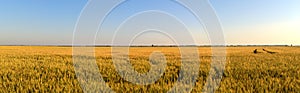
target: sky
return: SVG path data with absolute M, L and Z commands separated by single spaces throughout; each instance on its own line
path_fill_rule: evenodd
M 209 39 L 202 25 L 195 17 L 182 7 L 170 2 L 164 1 L 157 3 L 151 4 L 146 1 L 138 0 L 129 0 L 129 2 L 119 6 L 113 11 L 111 13 L 104 22 L 102 29 L 96 36 L 96 44 L 111 44 L 113 40 L 116 44 L 126 43 L 147 44 L 171 44 L 175 42 L 172 36 L 177 34 L 166 34 L 160 29 L 169 30 L 164 32 L 176 33 L 183 36 L 175 36 L 175 40 L 183 40 L 187 38 L 184 34 L 188 32 L 195 40 L 196 44 L 202 44 L 209 45 L 210 43 Z M 231 45 L 257 45 L 255 44 L 270 45 L 287 44 L 300 45 L 300 0 L 209 0 L 217 15 L 223 28 L 226 44 Z M 80 15 L 82 10 L 88 2 L 87 0 L 0 0 L 0 45 L 68 45 L 72 44 L 73 34 L 76 23 Z M 157 29 L 148 29 L 148 33 L 141 33 L 137 35 L 137 30 L 147 30 L 147 29 L 134 26 L 141 25 L 150 25 L 154 24 L 166 26 L 165 28 Z M 139 15 L 135 15 L 136 13 L 149 9 L 164 10 L 162 11 L 140 13 Z M 181 28 L 182 22 L 188 29 Z M 112 34 L 119 30 L 116 35 Z M 163 25 L 171 23 L 173 25 Z M 116 37 L 118 39 L 112 39 Z

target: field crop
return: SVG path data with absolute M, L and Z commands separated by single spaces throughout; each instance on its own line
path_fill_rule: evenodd
M 72 47 L 20 46 L 0 46 L 0 93 L 13 92 L 83 92 L 78 81 L 77 80 L 72 60 Z M 220 85 L 216 92 L 300 92 L 300 47 L 227 47 L 226 68 Z M 181 61 L 181 56 L 178 47 L 131 47 L 128 54 L 131 63 L 136 71 L 141 73 L 145 73 L 149 71 L 151 67 L 148 61 L 150 54 L 154 51 L 161 51 L 165 55 L 167 62 L 167 66 L 163 75 L 160 79 L 153 84 L 147 85 L 136 85 L 129 82 L 120 77 L 112 61 L 111 51 L 111 47 L 96 47 L 95 52 L 96 58 L 99 70 L 107 86 L 109 86 L 113 91 L 120 92 L 166 92 L 172 88 L 178 78 L 178 72 L 180 71 Z M 192 92 L 201 92 L 209 74 L 210 65 L 212 56 L 211 55 L 211 47 L 198 47 L 200 63 L 199 77 Z M 253 53 L 253 49 L 258 49 L 258 53 Z M 272 52 L 271 54 L 261 49 L 265 49 Z

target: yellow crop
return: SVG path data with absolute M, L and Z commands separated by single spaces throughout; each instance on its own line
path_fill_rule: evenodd
M 78 81 L 77 81 L 72 60 L 72 47 L 32 46 L 0 46 L 0 93 L 13 92 L 83 92 Z M 280 92 L 300 92 L 300 47 L 227 47 L 226 67 L 220 86 L 216 92 Z M 178 71 L 180 71 L 181 59 L 181 55 L 177 47 L 131 47 L 128 55 L 135 70 L 141 73 L 145 73 L 149 71 L 151 67 L 148 60 L 150 55 L 153 51 L 161 51 L 165 55 L 167 62 L 167 66 L 164 75 L 157 81 L 153 84 L 149 85 L 135 85 L 123 79 L 116 70 L 112 61 L 111 52 L 111 47 L 96 47 L 96 58 L 100 73 L 108 86 L 117 92 L 166 92 L 171 89 L 178 78 Z M 196 85 L 191 92 L 201 92 L 209 72 L 211 60 L 211 47 L 199 47 L 199 58 L 201 62 L 199 74 Z M 272 54 L 262 51 L 263 48 L 277 53 Z M 255 54 L 252 51 L 257 48 L 259 53 Z

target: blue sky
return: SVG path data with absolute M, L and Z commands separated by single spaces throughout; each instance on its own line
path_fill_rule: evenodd
M 227 44 L 295 44 L 300 45 L 300 22 L 300 0 L 210 0 L 210 1 L 218 16 L 223 27 L 225 38 Z M 67 44 L 72 44 L 72 36 L 76 22 L 82 10 L 87 2 L 87 0 L 0 0 L 0 45 L 44 45 Z M 193 34 L 198 44 L 209 44 L 208 38 L 206 36 L 200 24 L 199 27 L 193 17 L 183 11 L 185 10 L 173 5 L 170 5 L 165 2 L 158 3 L 154 6 L 149 7 L 147 4 L 141 4 L 141 2 L 137 2 L 132 4 L 132 6 L 136 5 L 140 8 L 151 8 L 155 7 L 166 8 L 166 11 L 171 13 L 185 21 L 190 23 Z M 167 39 L 166 37 L 155 34 L 145 34 L 144 39 L 136 40 L 138 42 L 147 42 L 160 41 L 162 38 Z M 102 44 L 108 43 L 110 37 L 103 37 L 107 34 L 111 34 L 111 31 L 107 30 L 102 32 L 97 43 Z M 118 22 L 120 18 L 125 17 L 121 15 L 114 15 L 109 20 L 113 22 Z M 124 13 L 124 15 L 129 15 L 133 13 L 123 12 L 129 9 L 125 7 L 115 11 L 117 13 Z M 151 37 L 151 35 L 154 35 L 161 38 L 148 40 L 147 37 Z M 109 24 L 107 28 L 112 27 Z M 166 40 L 165 42 L 170 42 Z

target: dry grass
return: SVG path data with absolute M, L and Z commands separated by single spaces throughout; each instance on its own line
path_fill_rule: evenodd
M 0 46 L 0 93 L 7 92 L 82 92 L 82 91 L 76 77 L 72 61 L 72 47 L 40 47 L 36 46 L 32 47 L 26 46 Z M 226 68 L 220 87 L 216 92 L 300 92 L 300 47 L 227 47 L 227 61 Z M 149 59 L 149 55 L 154 51 L 160 51 L 165 54 L 167 61 L 167 67 L 163 76 L 154 84 L 142 86 L 133 84 L 125 80 L 118 75 L 111 59 L 111 47 L 96 47 L 96 57 L 99 68 L 99 70 L 107 84 L 109 86 L 116 92 L 166 92 L 173 87 L 174 83 L 178 77 L 177 73 L 180 69 L 180 53 L 178 48 L 174 47 L 136 47 L 130 48 L 130 61 L 137 72 L 144 73 L 148 72 L 150 68 Z M 211 60 L 211 54 L 210 47 L 199 47 L 199 57 L 201 61 L 199 78 L 192 92 L 201 92 L 207 78 Z M 255 49 L 261 49 L 263 48 L 272 51 L 277 52 L 276 54 L 262 53 L 257 54 L 251 53 Z

